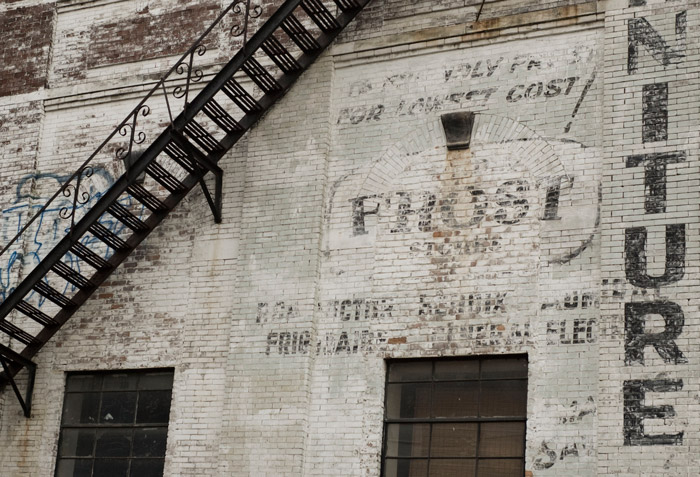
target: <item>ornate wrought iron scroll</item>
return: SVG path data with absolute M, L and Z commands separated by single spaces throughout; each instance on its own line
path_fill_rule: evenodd
M 124 137 L 129 136 L 129 141 L 127 147 L 121 147 L 116 151 L 116 158 L 123 161 L 130 156 L 133 150 L 133 146 L 142 144 L 146 139 L 146 134 L 142 131 L 137 131 L 137 126 L 139 114 L 143 117 L 149 116 L 151 109 L 147 104 L 141 104 L 136 110 L 132 112 L 131 118 L 131 123 L 123 124 L 118 130 L 120 135 Z
M 4 255 L 35 222 L 51 207 L 56 207 L 55 202 L 60 197 L 72 199 L 71 205 L 59 206 L 59 217 L 64 220 L 70 220 L 70 234 L 75 223 L 76 210 L 88 203 L 91 198 L 89 188 L 85 188 L 85 180 L 91 177 L 96 167 L 103 167 L 96 164 L 95 158 L 101 155 L 108 143 L 114 140 L 117 135 L 128 138 L 128 143 L 119 147 L 116 154 L 118 160 L 123 160 L 132 155 L 135 146 L 144 143 L 146 139 L 145 131 L 136 129 L 140 119 L 150 115 L 152 109 L 145 103 L 160 90 L 164 96 L 170 124 L 178 111 L 174 111 L 168 98 L 168 85 L 174 82 L 178 84 L 171 92 L 176 99 L 184 98 L 183 110 L 187 108 L 191 86 L 204 78 L 203 68 L 195 66 L 195 59 L 204 55 L 207 50 L 205 42 L 213 31 L 229 13 L 233 12 L 235 25 L 229 29 L 230 34 L 236 37 L 243 36 L 243 44 L 247 43 L 250 20 L 260 17 L 263 12 L 262 7 L 247 0 L 235 0 L 225 9 L 210 26 L 152 88 L 139 103 L 108 136 L 76 171 L 62 185 L 7 244 L 0 251 L 0 256 Z M 177 78 L 186 74 L 185 83 L 181 85 L 182 78 Z
M 230 32 L 232 36 L 236 37 L 243 36 L 243 43 L 242 48 L 245 48 L 247 41 L 247 34 L 250 20 L 255 19 L 261 16 L 263 11 L 262 6 L 258 4 L 251 4 L 251 0 L 242 0 L 234 3 L 236 3 L 233 8 L 233 14 L 236 15 L 236 23 L 231 27 Z
M 69 199 L 72 195 L 72 206 L 66 206 L 59 209 L 59 216 L 65 220 L 70 219 L 71 221 L 69 233 L 72 235 L 73 228 L 75 223 L 75 219 L 76 209 L 80 206 L 87 204 L 91 197 L 89 190 L 85 189 L 81 190 L 81 183 L 83 179 L 92 177 L 94 170 L 92 166 L 85 166 L 79 170 L 75 177 L 75 183 L 69 181 L 62 190 L 62 195 Z
M 173 95 L 174 97 L 180 99 L 184 97 L 184 106 L 187 107 L 190 87 L 191 83 L 196 83 L 202 80 L 204 75 L 202 69 L 194 66 L 194 62 L 195 54 L 201 57 L 206 53 L 207 49 L 206 45 L 202 44 L 198 44 L 189 54 L 189 57 L 179 62 L 176 66 L 175 70 L 176 74 L 180 75 L 187 74 L 185 86 L 178 86 L 174 88 Z

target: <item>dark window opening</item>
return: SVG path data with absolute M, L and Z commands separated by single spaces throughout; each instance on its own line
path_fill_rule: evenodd
M 166 446 L 166 441 L 172 391 L 173 370 L 148 370 L 89 373 L 70 373 L 67 377 L 56 470 L 55 477 L 162 477 Z
M 527 401 L 527 356 L 514 356 L 449 359 L 399 360 L 388 362 L 385 402 L 385 415 L 382 472 L 383 477 L 522 477 L 524 472 Z

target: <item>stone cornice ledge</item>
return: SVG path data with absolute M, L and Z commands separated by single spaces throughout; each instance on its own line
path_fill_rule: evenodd
M 337 44 L 332 47 L 332 55 L 339 57 L 347 57 L 340 60 L 391 54 L 402 51 L 417 50 L 433 46 L 493 39 L 504 36 L 555 28 L 568 27 L 601 21 L 604 19 L 604 2 L 591 1 L 586 3 L 494 18 L 472 23 L 441 27 L 435 27 L 409 32 Z

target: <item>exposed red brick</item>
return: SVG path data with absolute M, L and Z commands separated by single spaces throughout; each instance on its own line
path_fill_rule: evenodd
M 0 197 L 5 205 L 16 200 L 18 182 L 28 174 L 31 174 L 37 151 L 40 125 L 43 115 L 43 111 L 41 103 L 37 101 L 22 104 L 0 109 L 0 162 L 3 167 L 3 180 L 0 184 Z
M 90 48 L 87 59 L 87 68 L 118 64 L 184 53 L 198 36 L 212 23 L 220 12 L 220 4 L 214 0 L 185 5 L 181 9 L 157 15 L 151 14 L 148 9 L 142 10 L 137 16 L 105 24 L 93 25 L 90 29 Z M 208 43 L 206 47 L 213 48 L 215 44 Z
M 46 84 L 50 46 L 52 36 L 55 11 L 54 4 L 42 5 L 13 9 L 0 14 L 0 76 L 3 80 L 0 84 L 0 96 L 27 93 L 38 89 Z
M 395 338 L 389 338 L 387 341 L 388 344 L 403 344 L 407 342 L 407 338 L 405 337 L 399 337 Z

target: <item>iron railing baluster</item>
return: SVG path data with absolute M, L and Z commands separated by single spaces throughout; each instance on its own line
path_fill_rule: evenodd
M 71 199 L 70 204 L 59 208 L 59 218 L 71 220 L 65 234 L 37 265 L 29 271 L 0 305 L 0 330 L 26 346 L 20 353 L 0 344 L 0 356 L 3 371 L 0 375 L 0 384 L 15 384 L 14 377 L 23 367 L 31 373 L 29 393 L 25 404 L 15 385 L 15 390 L 28 417 L 31 404 L 31 387 L 35 365 L 30 360 L 55 333 L 186 195 L 196 184 L 201 184 L 217 223 L 221 221 L 223 171 L 217 164 L 223 156 L 258 119 L 283 95 L 369 0 L 335 0 L 341 11 L 336 18 L 319 0 L 286 0 L 252 36 L 248 37 L 249 20 L 262 15 L 262 9 L 248 0 L 236 0 L 229 5 L 108 136 L 78 169 L 0 251 L 0 258 L 35 224 L 60 196 Z M 244 47 L 194 96 L 192 85 L 204 78 L 202 67 L 195 64 L 195 59 L 205 55 L 204 40 L 231 11 L 244 15 L 242 26 L 231 28 L 232 33 L 243 34 Z M 118 159 L 130 158 L 125 171 L 107 190 L 94 194 L 94 204 L 87 181 L 97 171 L 99 154 L 115 149 L 106 148 L 109 142 L 121 136 L 128 140 L 116 148 Z M 146 129 L 140 122 L 151 114 L 150 98 L 163 92 L 169 124 L 144 150 L 134 151 L 135 146 L 146 142 Z M 39 332 L 31 333 L 8 321 L 7 317 L 14 309 L 44 327 Z M 61 308 L 51 317 L 25 300 L 34 291 Z M 312 35 L 293 14 L 300 5 L 315 22 L 326 26 L 319 36 Z M 233 78 L 239 72 L 247 74 L 264 93 L 256 99 Z M 243 117 L 235 119 L 214 98 L 221 91 L 243 111 Z M 281 76 L 276 77 L 252 56 L 262 48 L 281 71 Z M 141 204 L 151 214 L 140 218 L 121 203 L 125 192 Z M 157 161 L 163 151 L 187 173 L 185 177 L 177 177 Z M 272 34 L 282 29 L 303 52 L 297 58 Z M 73 286 L 73 296 L 67 296 L 50 285 L 51 271 Z M 194 119 L 201 112 L 226 134 L 220 139 Z M 105 211 L 115 217 L 130 235 L 106 227 L 101 221 Z M 168 85 L 176 84 L 171 94 L 184 98 L 184 104 L 177 114 L 170 104 Z M 209 171 L 216 177 L 213 197 L 203 179 Z M 104 243 L 102 256 L 88 246 L 95 238 Z M 144 184 L 138 180 L 146 173 L 154 180 Z M 92 267 L 71 267 L 78 259 Z M 84 274 L 88 268 L 93 274 Z

